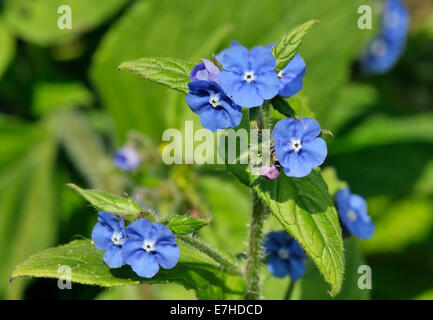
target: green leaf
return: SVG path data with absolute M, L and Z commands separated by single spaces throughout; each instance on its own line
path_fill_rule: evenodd
M 209 219 L 199 219 L 191 217 L 187 215 L 182 215 L 178 216 L 170 216 L 163 219 L 160 222 L 170 228 L 172 232 L 176 235 L 184 235 L 196 232 L 209 223 Z
M 311 20 L 299 26 L 298 26 L 291 30 L 280 38 L 272 49 L 272 53 L 275 57 L 277 62 L 276 69 L 278 71 L 284 68 L 293 58 L 296 54 L 302 44 L 305 37 L 310 29 L 318 20 Z
M 71 0 L 67 1 L 59 0 L 45 0 L 43 1 L 4 1 L 4 6 L 2 9 L 9 27 L 21 38 L 29 42 L 42 46 L 48 46 L 54 44 L 63 43 L 78 35 L 95 28 L 112 16 L 126 4 L 128 0 L 105 0 L 103 5 L 95 1 L 81 0 Z M 65 12 L 58 13 L 58 8 L 64 5 L 70 6 L 72 17 L 72 29 L 63 29 L 58 28 L 58 21 Z
M 315 169 L 311 174 L 303 178 L 290 178 L 283 174 L 276 180 L 271 180 L 260 177 L 253 182 L 253 188 L 261 200 L 265 202 L 273 215 L 280 223 L 288 233 L 295 237 L 317 266 L 326 280 L 331 286 L 331 295 L 336 295 L 340 290 L 343 278 L 344 264 L 343 243 L 337 213 L 330 196 L 326 184 L 321 176 L 319 171 Z
M 128 265 L 118 269 L 110 269 L 103 261 L 103 252 L 97 250 L 90 240 L 77 240 L 68 244 L 43 251 L 31 257 L 17 267 L 10 277 L 11 281 L 19 277 L 60 278 L 59 266 L 69 266 L 72 270 L 71 281 L 77 283 L 107 287 L 114 287 L 128 285 L 138 285 L 144 283 L 178 283 L 189 289 L 194 289 L 199 299 L 237 299 L 241 298 L 245 288 L 244 280 L 240 277 L 229 274 L 221 270 L 221 267 L 206 255 L 184 242 L 178 240 L 178 245 L 180 249 L 180 260 L 174 268 L 169 270 L 162 269 L 152 278 L 148 279 L 137 276 Z
M 187 93 L 189 89 L 187 85 L 190 80 L 189 75 L 193 68 L 194 64 L 174 58 L 158 58 L 152 57 L 150 58 L 142 58 L 135 61 L 124 62 L 117 68 L 120 70 L 125 70 L 130 71 L 150 81 L 158 83 L 167 86 L 172 89 Z
M 76 191 L 92 205 L 95 209 L 109 212 L 117 214 L 123 217 L 128 220 L 134 220 L 139 216 L 141 212 L 141 208 L 139 204 L 135 202 L 131 197 L 124 198 L 109 194 L 99 190 L 83 189 L 73 184 L 69 184 L 67 185 Z
M 290 105 L 286 100 L 279 96 L 278 96 L 271 100 L 271 102 L 273 107 L 283 115 L 290 118 L 295 117 L 295 112 L 291 107 Z
M 0 23 L 0 42 L 1 46 L 0 55 L 0 79 L 14 56 L 15 48 L 15 40 L 13 37 L 1 22 Z

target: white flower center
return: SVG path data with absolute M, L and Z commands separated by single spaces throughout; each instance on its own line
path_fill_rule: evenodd
M 386 42 L 382 39 L 377 39 L 379 40 L 375 40 L 372 44 L 370 50 L 373 55 L 377 57 L 383 56 L 386 52 L 387 50 L 387 46 Z
M 279 73 L 277 75 L 280 80 L 283 79 L 283 70 L 279 71 Z
M 221 105 L 220 104 L 219 94 L 215 94 L 217 95 L 210 96 L 209 101 L 210 105 L 215 108 Z
M 145 251 L 149 253 L 150 252 L 155 251 L 154 245 L 155 247 L 155 242 L 150 240 L 145 240 L 143 241 L 143 245 L 142 247 Z
M 122 233 L 120 232 L 114 232 L 111 238 L 111 241 L 116 245 L 122 246 L 124 244 L 125 240 L 124 238 L 123 240 Z
M 302 149 L 302 145 L 300 140 L 298 139 L 292 139 L 291 143 L 290 144 L 291 148 L 296 152 L 298 152 Z
M 279 257 L 284 260 L 288 260 L 290 256 L 290 254 L 288 250 L 284 248 L 280 248 L 282 249 L 279 249 L 278 254 Z
M 357 219 L 357 215 L 355 211 L 353 210 L 349 210 L 347 214 L 347 218 L 351 221 L 353 222 L 354 221 Z
M 247 81 L 249 83 L 255 80 L 256 78 L 256 77 L 253 71 L 249 71 L 245 72 L 243 76 L 243 80 Z

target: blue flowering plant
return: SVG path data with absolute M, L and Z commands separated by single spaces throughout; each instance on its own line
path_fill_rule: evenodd
M 403 53 L 406 46 L 407 37 L 409 26 L 409 12 L 403 0 L 386 0 L 381 19 L 381 24 L 380 31 L 368 44 L 363 53 L 361 61 L 361 71 L 366 74 L 372 75 L 385 73 L 391 70 Z
M 289 276 L 295 283 L 308 269 L 305 262 L 308 256 L 330 286 L 330 294 L 336 296 L 341 289 L 344 277 L 344 247 L 338 213 L 346 228 L 362 239 L 371 235 L 365 201 L 343 189 L 337 196 L 338 214 L 331 194 L 320 168 L 326 161 L 327 145 L 322 128 L 311 112 L 306 116 L 302 113 L 309 109 L 302 91 L 304 78 L 308 76 L 305 61 L 298 52 L 309 31 L 317 21 L 311 20 L 290 30 L 274 43 L 266 46 L 259 45 L 248 48 L 236 41 L 218 53 L 193 63 L 174 58 L 143 58 L 122 63 L 118 69 L 131 71 L 144 78 L 185 94 L 190 116 L 199 117 L 201 125 L 209 131 L 227 133 L 233 129 L 242 129 L 258 136 L 258 141 L 248 143 L 249 166 L 238 162 L 228 163 L 223 167 L 252 191 L 252 211 L 246 248 L 241 252 L 228 252 L 227 247 L 215 248 L 202 240 L 199 231 L 209 223 L 209 219 L 198 218 L 192 213 L 175 212 L 171 215 L 161 215 L 158 210 L 135 198 L 114 195 L 102 191 L 70 186 L 98 210 L 98 221 L 92 230 L 92 241 L 78 240 L 32 257 L 26 263 L 37 263 L 39 259 L 51 258 L 52 265 L 38 271 L 37 275 L 57 276 L 53 270 L 60 264 L 75 263 L 72 281 L 103 286 L 136 285 L 143 283 L 177 283 L 195 291 L 199 299 L 262 299 L 262 263 L 266 261 L 269 273 L 278 278 Z M 117 166 L 127 171 L 135 170 L 142 160 L 133 148 L 121 148 L 113 158 Z M 283 232 L 271 232 L 264 238 L 265 223 L 271 220 L 281 226 Z M 24 267 L 21 273 L 17 271 L 13 276 L 36 275 Z M 252 159 L 254 153 L 265 154 L 266 145 L 270 152 L 262 158 Z M 214 215 L 213 220 L 218 221 L 219 217 Z

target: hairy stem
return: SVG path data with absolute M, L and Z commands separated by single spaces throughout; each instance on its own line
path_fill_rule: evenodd
M 245 270 L 245 275 L 247 286 L 245 297 L 245 299 L 256 300 L 260 298 L 261 274 L 260 274 L 262 255 L 262 240 L 263 226 L 267 210 L 265 206 L 253 190 L 253 209 L 249 232 L 248 249 Z M 253 108 L 249 110 L 250 122 L 250 129 L 260 130 L 269 127 L 269 105 L 266 101 L 263 106 L 259 108 Z
M 265 206 L 255 193 L 253 193 L 253 209 L 252 218 L 250 226 L 249 235 L 247 258 L 245 270 L 245 276 L 247 284 L 247 290 L 245 295 L 245 299 L 252 300 L 256 300 L 260 298 L 260 287 L 261 283 L 260 274 L 262 255 L 262 233 L 265 214 Z

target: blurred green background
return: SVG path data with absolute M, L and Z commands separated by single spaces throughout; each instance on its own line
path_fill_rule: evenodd
M 366 77 L 359 73 L 356 62 L 364 45 L 377 30 L 377 15 L 372 30 L 357 29 L 357 8 L 363 4 L 376 5 L 377 1 L 357 0 L 217 0 L 5 0 L 0 3 L 0 299 L 193 299 L 195 294 L 175 285 L 142 286 L 107 290 L 74 284 L 72 290 L 59 290 L 56 280 L 43 279 L 33 280 L 19 279 L 10 284 L 8 278 L 14 267 L 31 255 L 46 248 L 81 238 L 89 238 L 96 219 L 95 211 L 64 184 L 70 182 L 119 194 L 128 193 L 168 214 L 188 213 L 197 216 L 213 216 L 212 223 L 199 233 L 203 239 L 233 254 L 241 254 L 244 249 L 251 206 L 250 191 L 222 170 L 208 166 L 165 166 L 160 161 L 162 131 L 168 128 L 183 128 L 184 120 L 192 120 L 200 127 L 198 119 L 185 104 L 183 95 L 149 83 L 129 73 L 117 71 L 120 62 L 146 56 L 172 56 L 198 63 L 200 57 L 208 57 L 237 40 L 247 47 L 273 42 L 291 27 L 311 19 L 320 19 L 308 36 L 300 52 L 308 65 L 301 97 L 308 97 L 310 107 L 323 127 L 332 131 L 335 137 L 327 139 L 329 151 L 325 166 L 334 167 L 340 178 L 348 182 L 353 192 L 366 196 L 377 230 L 372 239 L 363 242 L 352 238 L 345 240 L 346 272 L 342 293 L 336 299 L 433 299 L 433 3 L 429 0 L 408 0 L 412 23 L 406 52 L 394 69 L 384 76 Z M 130 136 L 143 142 L 145 161 L 138 173 L 126 174 L 115 168 L 111 160 L 113 151 L 125 143 Z M 296 287 L 293 298 L 306 299 L 329 298 L 327 287 L 314 267 L 309 264 L 307 273 Z M 264 268 L 264 299 L 282 299 L 289 280 L 273 279 Z M 358 290 L 357 267 L 365 263 L 372 267 L 373 290 Z M 65 4 L 72 8 L 72 30 L 57 29 L 58 7 Z M 267 229 L 280 229 L 271 218 L 267 224 Z

